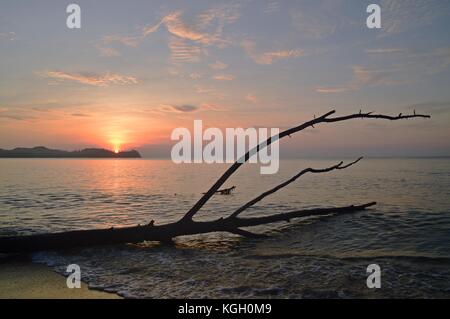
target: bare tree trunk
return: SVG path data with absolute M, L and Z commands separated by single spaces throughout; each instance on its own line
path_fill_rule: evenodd
M 241 228 L 286 221 L 297 218 L 335 214 L 351 213 L 363 210 L 376 204 L 374 201 L 367 204 L 333 208 L 322 208 L 281 213 L 262 217 L 246 218 L 238 217 L 241 213 L 266 197 L 280 190 L 295 181 L 300 177 L 308 173 L 323 173 L 347 168 L 359 162 L 362 158 L 345 165 L 341 162 L 333 166 L 321 169 L 309 168 L 303 170 L 288 180 L 267 191 L 248 202 L 227 217 L 211 221 L 202 222 L 194 221 L 193 217 L 243 163 L 239 161 L 235 162 L 179 221 L 163 225 L 154 225 L 152 221 L 148 226 L 140 226 L 119 228 L 73 231 L 60 233 L 7 237 L 0 238 L 0 253 L 7 253 L 28 252 L 44 250 L 63 249 L 67 248 L 128 243 L 138 243 L 144 241 L 169 241 L 178 236 L 217 232 L 227 232 L 247 237 L 264 237 L 264 235 L 255 234 Z M 407 119 L 419 117 L 427 119 L 431 116 L 418 114 L 391 116 L 368 113 L 361 113 L 331 118 L 336 111 L 332 111 L 296 127 L 281 132 L 278 137 L 280 139 L 318 124 L 338 122 L 359 118 L 367 118 L 393 120 Z M 245 154 L 244 162 L 248 161 L 251 154 L 255 154 L 276 140 L 270 139 L 260 144 L 254 149 Z
M 139 243 L 145 241 L 158 241 L 167 242 L 178 236 L 200 234 L 214 232 L 227 232 L 253 238 L 264 237 L 266 236 L 255 234 L 239 228 L 244 227 L 248 227 L 279 222 L 287 222 L 295 218 L 337 214 L 351 213 L 363 210 L 376 204 L 377 203 L 369 203 L 364 205 L 333 208 L 327 208 L 295 211 L 271 215 L 264 217 L 245 218 L 229 217 L 207 222 L 196 222 L 183 220 L 163 225 L 126 227 L 114 229 L 104 229 L 73 231 L 60 233 L 0 238 L 0 253 L 30 252 L 44 250 L 52 250 L 79 247 L 117 244 L 126 243 Z

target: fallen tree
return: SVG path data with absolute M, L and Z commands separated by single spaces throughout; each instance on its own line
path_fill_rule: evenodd
M 139 243 L 145 241 L 152 241 L 171 242 L 173 238 L 180 236 L 217 232 L 227 232 L 246 237 L 257 238 L 266 236 L 256 234 L 242 228 L 287 221 L 298 218 L 336 214 L 352 213 L 377 205 L 373 202 L 360 205 L 352 205 L 344 207 L 322 208 L 294 211 L 253 218 L 241 218 L 239 215 L 248 208 L 292 183 L 305 174 L 316 174 L 345 169 L 359 162 L 362 158 L 347 164 L 341 163 L 325 168 L 306 168 L 288 180 L 261 194 L 240 207 L 227 217 L 209 221 L 194 221 L 193 217 L 208 201 L 240 166 L 249 160 L 250 156 L 269 146 L 275 140 L 271 138 L 246 153 L 243 160 L 237 161 L 230 166 L 227 170 L 179 221 L 162 225 L 155 225 L 152 220 L 148 225 L 131 227 L 72 231 L 59 233 L 6 237 L 0 238 L 0 253 L 7 253 L 28 252 L 79 247 L 128 243 Z M 393 121 L 414 118 L 430 118 L 430 116 L 418 114 L 392 116 L 361 112 L 354 114 L 338 117 L 331 117 L 336 111 L 331 111 L 319 117 L 279 133 L 278 140 L 318 124 L 338 122 L 361 118 L 382 119 Z

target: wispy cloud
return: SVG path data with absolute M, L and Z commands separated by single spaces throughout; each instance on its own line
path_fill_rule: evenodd
M 16 33 L 14 32 L 0 32 L 0 40 L 15 40 L 16 36 Z
M 206 47 L 213 45 L 220 47 L 224 47 L 230 42 L 223 38 L 223 30 L 225 25 L 236 21 L 239 16 L 236 6 L 223 6 L 221 7 L 207 10 L 197 16 L 195 23 L 191 25 L 184 22 L 182 12 L 180 11 L 173 12 L 163 17 L 161 21 L 154 25 L 144 28 L 142 34 L 144 37 L 158 31 L 163 25 L 171 36 L 169 42 L 169 47 L 171 51 L 171 61 L 176 63 L 187 62 L 198 62 L 201 56 L 207 54 Z
M 344 87 L 346 86 L 338 87 L 322 87 L 318 86 L 320 87 L 316 87 L 315 91 L 319 93 L 327 93 L 325 94 L 332 93 L 342 93 L 350 90 L 350 87 Z
M 214 36 L 196 29 L 196 28 L 188 25 L 183 22 L 182 17 L 182 11 L 177 11 L 169 14 L 162 18 L 162 20 L 155 25 L 150 26 L 143 29 L 143 35 L 146 36 L 157 31 L 163 24 L 166 27 L 168 32 L 177 37 L 205 44 L 211 44 L 216 40 Z
M 180 38 L 172 36 L 169 41 L 169 46 L 171 53 L 171 59 L 172 63 L 195 62 L 199 62 L 202 54 L 205 54 L 205 50 L 200 47 L 196 45 L 188 44 L 185 39 Z
M 284 59 L 291 58 L 299 57 L 305 54 L 305 51 L 296 49 L 288 50 L 269 51 L 260 53 L 256 52 L 255 46 L 255 42 L 249 40 L 245 40 L 242 42 L 242 46 L 247 54 L 255 63 L 264 65 L 268 65 L 272 64 L 278 60 Z
M 212 77 L 214 80 L 221 81 L 231 81 L 235 79 L 235 76 L 231 74 L 217 74 L 219 75 L 215 75 Z
M 128 36 L 112 35 L 104 37 L 98 47 L 99 50 L 106 54 L 114 52 L 106 49 L 111 47 L 112 44 L 119 43 L 126 46 L 136 47 L 148 36 L 158 31 L 162 28 L 166 29 L 170 36 L 168 44 L 171 51 L 171 61 L 177 63 L 198 61 L 200 55 L 206 52 L 204 47 L 211 46 L 223 47 L 230 44 L 230 40 L 226 39 L 223 35 L 224 27 L 229 24 L 233 23 L 238 19 L 240 15 L 239 11 L 240 5 L 232 2 L 218 7 L 206 10 L 196 16 L 193 23 L 186 23 L 183 17 L 183 11 L 174 11 L 169 13 L 164 16 L 156 23 L 143 28 L 139 34 L 134 36 Z
M 196 87 L 196 93 L 201 94 L 208 95 L 213 97 L 217 99 L 224 99 L 225 97 L 225 95 L 221 92 L 215 89 L 210 87 L 206 87 L 198 85 Z
M 190 113 L 199 110 L 199 107 L 197 106 L 191 105 L 185 104 L 187 105 L 176 105 L 164 104 L 160 106 L 163 111 L 166 111 L 180 113 Z
M 105 57 L 112 57 L 119 56 L 121 55 L 119 51 L 111 47 L 109 47 L 103 46 L 99 44 L 95 46 L 98 49 L 100 56 Z
M 384 85 L 397 84 L 401 82 L 393 78 L 397 71 L 395 68 L 386 69 L 382 69 L 370 68 L 358 65 L 355 66 L 352 66 L 352 80 L 348 83 L 344 85 L 338 86 L 320 86 L 315 89 L 316 92 L 321 93 L 341 93 L 354 90 L 358 90 L 362 87 L 367 86 L 373 86 Z
M 227 108 L 216 104 L 208 103 L 202 103 L 201 108 L 206 111 L 226 111 L 227 109 Z
M 235 22 L 239 17 L 239 5 L 235 4 L 230 4 L 207 10 L 197 15 L 194 24 L 188 24 L 183 21 L 183 15 L 181 11 L 172 12 L 163 17 L 159 22 L 154 25 L 149 26 L 143 29 L 142 35 L 146 36 L 158 31 L 163 25 L 171 35 L 205 45 L 217 45 L 222 46 L 229 42 L 223 38 L 223 30 L 226 25 Z
M 225 108 L 216 104 L 208 103 L 201 103 L 201 105 L 185 104 L 160 104 L 157 109 L 156 113 L 160 112 L 161 113 L 170 113 L 187 114 L 194 113 L 202 111 L 222 111 L 226 110 Z
M 192 72 L 194 73 L 190 73 L 189 76 L 191 79 L 196 80 L 200 79 L 202 78 L 202 74 L 201 74 L 197 72 Z
M 406 51 L 405 49 L 399 48 L 378 48 L 374 49 L 366 49 L 365 52 L 369 54 L 386 54 L 401 53 L 405 53 Z
M 383 0 L 381 6 L 383 11 L 382 22 L 382 31 L 386 34 L 395 34 L 407 31 L 408 30 L 429 25 L 438 17 L 449 13 L 449 5 L 448 1 L 432 0 Z
M 334 86 L 319 86 L 314 90 L 319 93 L 341 93 L 354 90 L 358 90 L 367 86 L 392 85 L 405 84 L 423 80 L 426 76 L 430 76 L 446 71 L 450 66 L 450 48 L 436 48 L 431 50 L 419 52 L 411 52 L 410 50 L 398 49 L 370 49 L 368 53 L 379 54 L 385 54 L 389 59 L 384 58 L 382 67 L 373 66 L 369 67 L 360 65 L 352 66 L 352 79 L 345 84 Z
M 196 88 L 196 92 L 200 94 L 205 94 L 212 93 L 214 90 L 210 88 L 205 87 L 197 85 Z
M 228 65 L 220 61 L 216 61 L 215 63 L 210 64 L 210 67 L 214 70 L 223 70 L 227 68 L 228 66 Z
M 439 114 L 450 113 L 450 101 L 430 101 L 428 102 L 424 102 L 411 105 L 409 105 L 405 108 L 409 110 L 416 110 L 420 112 L 429 112 L 435 114 Z
M 252 103 L 256 103 L 258 102 L 258 98 L 253 94 L 252 93 L 248 93 L 245 98 L 248 101 Z
M 4 107 L 0 107 L 0 121 L 1 119 L 12 120 L 16 120 L 18 121 L 27 119 L 29 117 L 24 116 L 23 112 L 18 112 L 14 110 L 9 110 L 9 109 Z
M 267 14 L 271 14 L 279 11 L 280 9 L 280 5 L 278 1 L 270 0 L 269 0 L 264 11 Z
M 72 113 L 71 116 L 78 117 L 90 117 L 90 116 L 89 114 L 81 113 Z
M 421 73 L 432 74 L 436 74 L 441 72 L 447 69 L 450 65 L 450 47 L 445 48 L 438 48 L 425 52 L 413 53 L 408 56 L 410 68 L 414 69 Z
M 143 35 L 135 36 L 129 36 L 113 35 L 109 35 L 104 37 L 103 36 L 102 43 L 106 45 L 114 43 L 119 43 L 123 45 L 128 46 L 134 47 L 138 46 L 140 42 L 143 38 Z
M 229 24 L 236 22 L 240 17 L 240 9 L 241 5 L 234 1 L 228 3 L 205 11 L 201 13 L 197 16 L 197 24 L 199 28 L 212 28 L 215 30 L 215 34 L 222 37 L 224 27 Z
M 310 39 L 324 39 L 336 33 L 338 29 L 349 23 L 348 19 L 343 18 L 343 16 L 337 13 L 342 5 L 342 1 L 330 0 L 316 0 L 310 5 L 303 4 L 297 9 L 291 11 L 290 14 L 291 21 L 294 28 L 299 31 L 298 36 Z
M 127 85 L 128 84 L 136 84 L 139 82 L 135 77 L 109 73 L 103 75 L 99 75 L 94 73 L 74 73 L 59 71 L 47 71 L 40 73 L 41 76 L 62 81 L 68 81 L 77 82 L 83 84 L 95 86 L 105 87 L 111 84 Z

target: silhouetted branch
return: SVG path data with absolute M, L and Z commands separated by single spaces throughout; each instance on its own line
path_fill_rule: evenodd
M 235 217 L 245 210 L 252 206 L 266 197 L 274 193 L 287 186 L 298 179 L 300 177 L 308 173 L 322 173 L 329 172 L 334 170 L 343 169 L 347 168 L 355 164 L 363 158 L 361 156 L 360 158 L 344 166 L 342 161 L 339 163 L 333 166 L 321 169 L 307 168 L 303 170 L 288 180 L 265 192 L 243 205 L 230 215 L 230 217 Z
M 283 221 L 287 221 L 288 222 L 292 219 L 326 215 L 335 214 L 352 213 L 358 211 L 364 210 L 377 204 L 375 202 L 371 202 L 361 205 L 352 205 L 343 207 L 333 208 L 323 208 L 300 210 L 260 217 L 244 218 L 234 218 L 240 226 L 238 227 L 249 227 Z
M 255 239 L 260 238 L 265 238 L 269 237 L 263 234 L 259 234 L 253 233 L 239 228 L 235 228 L 228 231 L 234 234 L 242 236 L 247 238 L 251 238 Z
M 244 227 L 249 227 L 285 221 L 289 221 L 290 219 L 335 214 L 351 213 L 363 210 L 376 204 L 374 202 L 362 205 L 341 207 L 335 208 L 323 208 L 317 209 L 301 210 L 261 217 L 247 218 L 231 217 L 210 221 L 201 222 L 193 221 L 180 221 L 163 225 L 143 226 L 116 228 L 73 231 L 58 233 L 8 237 L 0 237 L 0 253 L 18 253 L 91 246 L 108 245 L 130 243 L 139 243 L 145 241 L 159 241 L 171 244 L 173 237 L 200 234 L 215 232 L 228 232 L 246 237 L 255 238 L 260 238 L 265 235 L 255 234 L 239 228 Z
M 333 110 L 319 117 L 315 118 L 300 125 L 286 130 L 282 132 L 278 135 L 278 139 L 280 140 L 285 137 L 301 131 L 309 127 L 322 123 L 328 123 L 339 122 L 359 118 L 382 119 L 395 121 L 396 120 L 416 118 L 430 118 L 430 115 L 415 114 L 409 115 L 402 115 L 401 113 L 397 116 L 392 116 L 380 114 L 373 114 L 373 112 L 363 113 L 362 112 L 345 116 L 331 118 L 329 117 L 337 111 Z M 274 141 L 270 138 L 261 143 L 255 148 L 247 152 L 244 157 L 244 162 L 238 161 L 231 165 L 227 170 L 191 208 L 182 219 L 186 220 L 191 220 L 193 217 L 216 192 L 240 166 L 249 160 L 251 154 L 255 155 L 262 149 L 269 146 Z

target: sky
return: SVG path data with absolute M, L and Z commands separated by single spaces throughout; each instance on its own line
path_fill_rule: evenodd
M 334 109 L 340 115 L 368 111 L 395 115 L 413 112 L 431 114 L 433 118 L 393 122 L 357 120 L 311 128 L 280 144 L 283 156 L 450 156 L 450 0 L 384 0 L 376 1 L 346 0 L 292 1 L 272 0 L 216 1 L 73 0 L 11 1 L 0 2 L 0 148 L 42 146 L 71 150 L 92 147 L 126 150 L 136 148 L 146 157 L 167 157 L 174 142 L 170 140 L 171 132 L 178 127 L 192 128 L 194 119 L 202 119 L 204 127 L 264 127 L 289 128 Z M 366 27 L 367 7 L 371 2 L 381 6 L 381 30 Z M 66 8 L 71 2 L 81 6 L 81 29 L 68 29 Z

